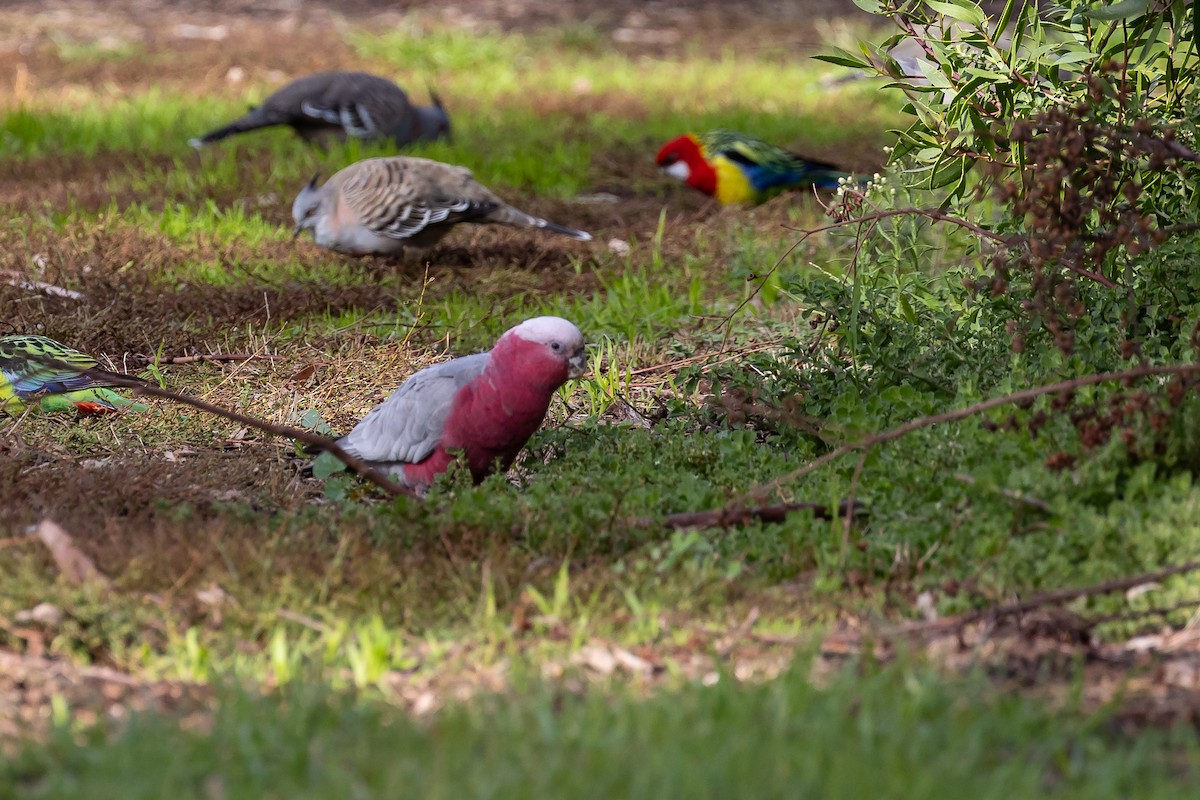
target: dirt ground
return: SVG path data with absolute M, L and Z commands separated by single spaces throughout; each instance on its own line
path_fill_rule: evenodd
M 651 49 L 666 52 L 688 43 L 703 42 L 719 47 L 815 44 L 815 32 L 833 21 L 865 22 L 871 18 L 847 0 L 751 0 L 733 3 L 714 0 L 680 0 L 641 2 L 637 0 L 469 0 L 465 2 L 357 0 L 334 2 L 295 0 L 252 2 L 245 0 L 195 0 L 189 3 L 166 0 L 14 0 L 1 9 L 0 50 L 28 44 L 42 36 L 70 37 L 90 41 L 138 40 L 148 42 L 166 37 L 217 40 L 239 29 L 273 23 L 295 30 L 324 26 L 337 17 L 388 27 L 415 14 L 434 22 L 474 30 L 535 31 L 542 28 L 585 25 L 609 36 L 614 47 Z
M 429 24 L 529 32 L 586 24 L 623 52 L 666 55 L 688 46 L 809 51 L 828 26 L 869 20 L 847 0 L 779 0 L 642 2 L 638 0 L 468 0 L 453 2 L 195 0 L 187 3 L 158 0 L 18 0 L 0 6 L 0 101 L 17 105 L 34 91 L 74 83 L 135 87 L 147 81 L 214 88 L 224 84 L 232 67 L 292 74 L 356 65 L 348 48 L 327 30 L 346 21 L 392 27 L 413 10 Z M 82 463 L 70 452 L 28 448 L 15 439 L 0 439 L 1 522 L 28 525 L 53 509 L 67 530 L 91 530 L 84 545 L 102 571 L 115 571 L 136 558 L 123 532 L 131 524 L 154 529 L 160 560 L 184 575 L 218 556 L 179 536 L 178 526 L 159 525 L 164 506 L 185 502 L 197 511 L 196 527 L 219 524 L 221 505 L 251 495 L 268 513 L 313 501 L 321 490 L 299 467 L 286 446 L 268 447 L 231 433 L 206 450 L 186 453 L 94 453 Z M 167 355 L 185 355 L 197 349 L 196 328 L 179 325 L 203 309 L 211 331 L 277 318 L 366 307 L 397 312 L 406 300 L 369 285 L 343 287 L 332 295 L 300 282 L 263 287 L 191 285 L 170 293 L 155 291 L 151 273 L 122 267 L 135 262 L 169 268 L 184 256 L 158 232 L 113 231 L 101 226 L 55 239 L 12 229 L 0 231 L 0 274 L 23 270 L 30 250 L 44 255 L 48 283 L 70 282 L 87 300 L 33 294 L 0 280 L 4 325 L 23 331 L 50 317 L 59 320 L 58 334 L 87 351 L 130 354 L 131 362 L 114 366 L 134 372 L 149 359 L 148 343 L 162 343 Z M 930 627 L 920 644 L 956 671 L 980 655 L 979 640 L 990 637 L 984 665 L 1011 687 L 1041 684 L 1049 696 L 1064 696 L 1076 678 L 1071 665 L 1084 664 L 1094 706 L 1109 701 L 1130 673 L 1142 674 L 1118 722 L 1133 727 L 1199 718 L 1197 640 L 1184 633 L 1163 633 L 1165 658 L 1149 660 L 1137 642 L 1101 646 L 1065 614 Z M 35 645 L 22 654 L 0 652 L 0 743 L 22 729 L 45 727 L 53 694 L 65 695 L 72 706 L 118 721 L 132 707 L 152 707 L 186 715 L 202 710 L 210 698 L 208 688 L 187 683 L 144 681 L 102 666 L 83 668 L 45 659 Z M 515 231 L 484 230 L 441 247 L 436 260 L 446 289 L 513 294 L 537 288 L 586 293 L 597 287 L 595 274 L 561 266 L 581 251 L 572 243 Z M 72 203 L 89 211 L 138 199 L 111 195 L 107 177 L 129 167 L 117 153 L 97 158 L 66 158 L 0 165 L 0 195 L 12 213 L 27 214 Z M 696 640 L 743 665 L 746 675 L 773 675 L 787 663 L 798 642 L 755 635 L 747 629 L 696 633 Z M 662 198 L 625 194 L 620 204 L 572 205 L 576 225 L 625 239 L 654 230 Z M 151 77 L 144 74 L 144 63 L 119 59 L 85 65 L 60 57 L 63 41 L 116 49 L 129 43 L 175 56 Z M 687 251 L 695 227 L 716 221 L 723 212 L 684 192 L 678 204 L 687 223 L 663 243 L 668 258 Z M 817 672 L 873 645 L 872 632 L 848 626 L 825 641 Z M 90 504 L 63 514 L 48 487 L 65 477 Z M 597 190 L 621 192 L 626 165 L 615 158 L 598 166 L 606 177 Z M 411 709 L 428 708 L 429 686 L 397 685 L 396 692 Z M 0 618 L 0 631 L 36 643 L 37 627 Z M 673 654 L 639 652 L 634 662 L 653 680 L 656 663 Z M 529 210 L 555 219 L 558 205 L 552 200 L 527 198 Z M 248 256 L 235 245 L 215 246 L 212 255 L 240 264 Z M 758 210 L 764 228 L 784 222 L 782 207 Z M 595 652 L 583 665 L 598 674 L 613 660 Z M 461 679 L 471 687 L 493 685 L 485 676 Z M 522 270 L 494 276 L 520 256 Z M 694 664 L 697 676 L 714 667 L 711 659 Z M 257 364 L 252 369 L 296 369 L 297 365 Z M 128 490 L 107 492 L 116 473 Z M 844 154 L 864 166 L 873 156 Z M 215 198 L 224 204 L 244 201 L 244 197 Z M 284 255 L 268 248 L 259 258 Z M 212 42 L 223 43 L 214 61 Z M 275 211 L 284 225 L 287 208 Z

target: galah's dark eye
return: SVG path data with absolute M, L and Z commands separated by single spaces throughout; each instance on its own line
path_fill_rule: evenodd
M 552 342 L 550 346 L 552 350 L 557 351 L 561 350 L 561 344 L 557 342 Z

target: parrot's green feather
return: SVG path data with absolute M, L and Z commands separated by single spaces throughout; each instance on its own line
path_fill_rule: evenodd
M 851 178 L 850 174 L 839 170 L 834 166 L 825 162 L 810 159 L 752 136 L 734 131 L 717 129 L 696 137 L 705 155 L 726 181 L 736 177 L 732 173 L 734 166 L 742 173 L 741 177 L 747 185 L 743 187 L 718 188 L 718 196 L 724 196 L 728 199 L 760 201 L 781 190 L 815 185 L 824 188 L 836 188 L 840 179 Z
M 0 336 L 0 410 L 14 415 L 22 412 L 31 404 L 40 412 L 77 411 L 84 413 L 101 413 L 118 410 L 143 411 L 147 409 L 145 405 L 131 401 L 106 387 L 116 385 L 101 375 L 82 373 L 97 368 L 96 359 L 46 337 L 32 335 Z M 115 378 L 130 377 L 114 373 L 104 373 Z

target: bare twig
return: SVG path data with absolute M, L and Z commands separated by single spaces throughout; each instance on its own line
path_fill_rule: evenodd
M 860 478 L 866 462 L 869 451 L 863 450 L 852 476 L 846 502 L 851 510 L 856 508 L 856 496 Z M 853 514 L 847 514 L 843 520 L 843 533 L 839 563 L 839 569 L 844 569 L 849 548 L 850 536 L 853 524 Z
M 96 567 L 93 561 L 76 546 L 72 536 L 51 519 L 46 518 L 34 529 L 34 535 L 49 551 L 62 576 L 72 584 L 92 583 L 101 586 L 108 586 L 108 580 Z
M 878 636 L 918 636 L 941 633 L 960 629 L 968 625 L 985 620 L 993 621 L 1006 617 L 1018 616 L 1047 606 L 1058 605 L 1078 599 L 1122 591 L 1170 577 L 1200 570 L 1200 561 L 1193 561 L 1142 574 L 1107 581 L 1083 587 L 1072 587 L 1039 593 L 1024 601 L 997 605 L 987 608 L 930 621 L 910 622 L 878 630 Z M 1102 616 L 1095 624 L 1106 621 Z
M 1127 370 L 1093 374 L 1027 389 L 976 403 L 960 409 L 917 418 L 897 427 L 842 445 L 790 472 L 756 488 L 746 495 L 750 498 L 762 498 L 783 484 L 794 480 L 838 459 L 845 454 L 869 448 L 877 444 L 897 439 L 913 431 L 934 425 L 962 420 L 993 408 L 1107 382 L 1124 381 L 1155 375 L 1174 375 L 1200 372 L 1200 363 L 1179 365 L 1149 365 Z
M 294 622 L 321 633 L 328 633 L 330 630 L 329 626 L 311 617 L 285 608 L 276 609 L 276 616 L 280 618 Z
M 11 276 L 11 280 L 6 281 L 8 285 L 30 290 L 40 291 L 50 295 L 75 300 L 83 300 L 84 296 L 82 293 L 53 284 L 24 277 L 18 272 L 11 270 L 0 270 L 0 274 Z
M 200 354 L 188 356 L 177 356 L 158 359 L 158 364 L 181 365 L 200 362 L 226 362 L 256 360 L 286 360 L 285 356 L 259 353 L 231 353 L 227 354 L 214 353 L 210 354 Z M 156 360 L 150 356 L 142 356 L 152 363 Z
M 784 225 L 785 229 L 801 233 L 800 237 L 779 257 L 758 283 L 753 291 L 736 306 L 721 322 L 721 326 L 727 326 L 736 315 L 757 296 L 770 278 L 793 252 L 810 237 L 826 231 L 857 225 L 871 224 L 872 228 L 883 219 L 901 216 L 919 216 L 935 221 L 951 223 L 968 230 L 983 238 L 1007 245 L 1015 245 L 1025 241 L 1020 237 L 1006 237 L 963 219 L 946 214 L 938 210 L 909 207 L 900 209 L 880 210 L 855 218 L 836 221 L 813 228 L 798 228 Z
M 780 344 L 783 340 L 781 337 L 733 348 L 720 348 L 712 352 L 695 355 L 663 364 L 632 370 L 627 374 L 631 377 L 647 374 L 665 372 L 676 372 L 679 368 L 695 364 L 703 364 L 707 366 L 714 366 L 744 355 L 765 351 Z
M 900 216 L 916 216 L 957 225 L 982 237 L 1003 244 L 1020 244 L 1025 240 L 1021 236 L 1004 236 L 963 219 L 946 214 L 938 210 L 912 207 L 897 209 L 880 210 L 860 217 L 837 221 L 809 229 L 784 226 L 786 229 L 798 232 L 803 235 L 801 240 L 820 232 L 870 222 L 877 222 L 888 218 Z
M 1001 487 L 994 487 L 994 491 L 1006 498 L 1022 504 L 1027 505 L 1045 512 L 1051 512 L 1051 505 L 1043 500 Z M 956 481 L 969 485 L 978 485 L 978 480 L 969 474 L 957 473 L 953 476 Z
M 996 606 L 939 621 L 945 623 L 953 621 L 956 625 L 967 624 L 984 619 L 992 619 L 1023 614 L 1048 605 L 1057 605 L 1077 599 L 1127 590 L 1140 585 L 1157 581 L 1177 575 L 1200 570 L 1200 560 L 1164 568 L 1152 572 L 1111 580 L 1088 586 L 1053 590 L 1034 595 L 1028 600 Z
M 866 510 L 845 500 L 834 508 L 822 503 L 808 501 L 753 507 L 732 507 L 707 511 L 675 513 L 658 520 L 647 518 L 638 519 L 635 524 L 642 526 L 661 524 L 668 528 L 677 529 L 718 527 L 725 528 L 737 527 L 754 520 L 770 523 L 782 523 L 791 512 L 810 509 L 817 518 L 829 520 L 840 517 L 851 517 L 865 514 Z
M 81 373 L 113 386 L 131 389 L 139 393 L 162 398 L 187 405 L 268 433 L 297 440 L 328 452 L 357 474 L 395 496 L 420 497 L 414 491 L 397 483 L 361 459 L 348 453 L 338 445 L 334 439 L 301 429 L 270 422 L 227 409 L 184 393 L 162 389 L 133 377 L 98 369 L 80 370 L 77 366 L 37 354 L 26 354 L 31 359 L 49 366 Z

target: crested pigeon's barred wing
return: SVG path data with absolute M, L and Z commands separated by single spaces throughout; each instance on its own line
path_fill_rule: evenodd
M 468 169 L 427 159 L 408 157 L 366 159 L 347 167 L 331 179 L 349 209 L 356 214 L 363 226 L 380 235 L 399 240 L 410 239 L 435 226 L 448 226 L 461 222 L 483 218 L 504 204 L 476 182 Z
M 318 131 L 339 131 L 346 136 L 365 139 L 386 136 L 392 137 L 400 147 L 425 138 L 432 139 L 445 133 L 436 122 L 425 121 L 424 116 L 443 120 L 445 116 L 438 101 L 436 108 L 422 109 L 413 106 L 405 92 L 392 81 L 369 73 L 336 71 L 313 74 L 293 81 L 266 98 L 260 105 L 231 123 L 191 141 L 196 147 L 239 133 L 276 125 L 289 125 L 307 138 Z
M 333 72 L 314 75 L 295 82 L 269 98 L 268 103 L 278 98 L 279 104 L 293 114 L 298 114 L 334 127 L 340 127 L 348 136 L 356 138 L 370 138 L 391 133 L 398 129 L 415 128 L 414 110 L 405 92 L 388 80 L 367 73 L 355 72 Z
M 483 371 L 489 357 L 489 353 L 480 353 L 443 362 L 421 370 L 408 379 L 388 398 L 369 412 L 350 433 L 338 440 L 338 444 L 349 453 L 369 462 L 386 463 L 419 463 L 429 456 L 439 443 L 456 394 Z
M 459 223 L 495 223 L 553 231 L 585 242 L 593 237 L 588 233 L 552 223 L 509 206 L 476 181 L 469 169 L 424 158 L 398 156 L 360 160 L 340 170 L 319 188 L 313 181 L 296 196 L 292 211 L 297 233 L 310 228 L 317 244 L 354 255 L 391 255 L 405 250 L 431 247 Z

